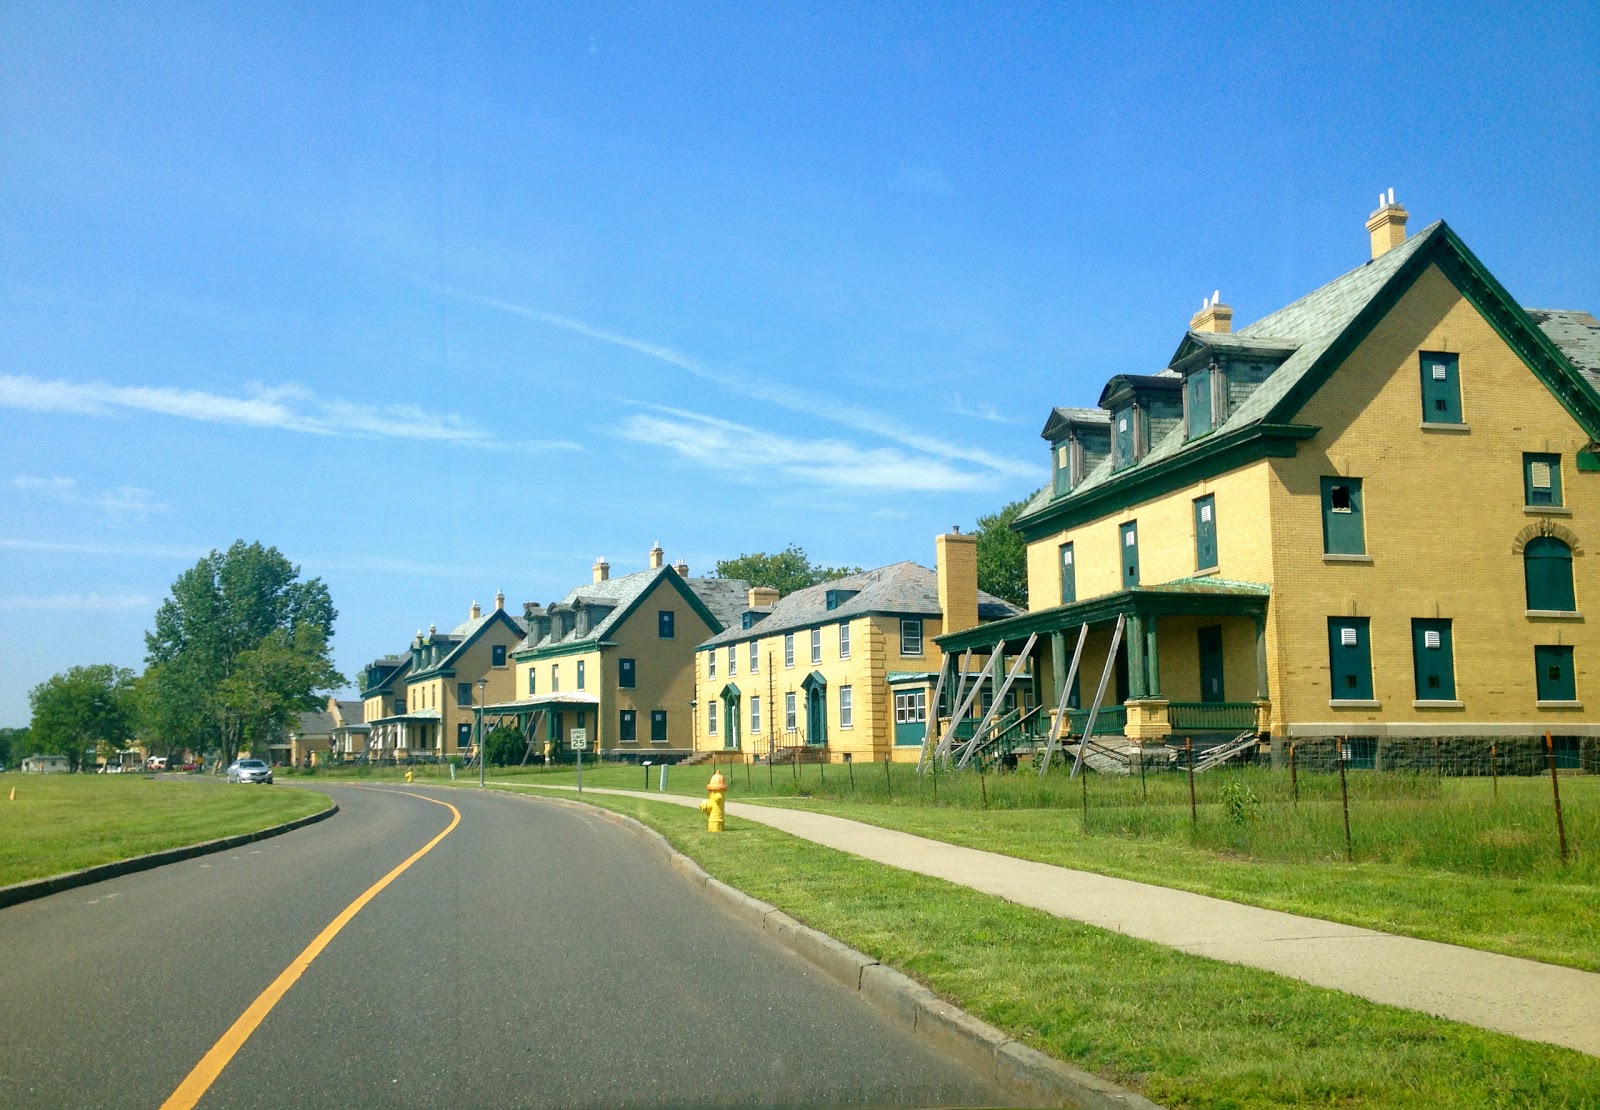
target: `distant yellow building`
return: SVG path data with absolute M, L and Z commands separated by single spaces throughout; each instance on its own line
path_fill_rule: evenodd
M 775 590 L 755 588 L 734 626 L 700 644 L 695 670 L 698 748 L 739 753 L 746 758 L 802 758 L 829 761 L 915 759 L 923 738 L 929 701 L 943 657 L 934 639 L 949 629 L 966 629 L 1020 612 L 1015 606 L 977 590 L 976 539 L 956 533 L 937 537 L 937 571 L 906 561 L 816 585 L 779 598 Z
M 1262 738 L 1361 737 L 1369 754 L 1429 737 L 1533 737 L 1550 731 L 1569 746 L 1598 732 L 1591 706 L 1600 698 L 1600 648 L 1584 614 L 1600 595 L 1600 566 L 1586 557 L 1600 537 L 1587 531 L 1600 517 L 1600 322 L 1584 312 L 1523 309 L 1442 221 L 1406 239 L 1407 214 L 1390 196 L 1369 219 L 1372 257 L 1346 275 L 1236 332 L 1231 308 L 1209 297 L 1165 367 L 1155 374 L 1112 377 L 1094 409 L 1056 409 L 1045 427 L 1054 476 L 1015 520 L 1028 546 L 1029 614 L 940 637 L 944 652 L 1019 650 L 1030 634 L 1041 699 L 1056 705 L 1082 625 L 1090 632 L 1071 706 L 1087 704 L 1099 682 L 1116 619 L 1126 620 L 1101 728 L 1147 746 L 1187 736 L 1257 731 Z
M 649 553 L 649 569 L 614 578 L 604 557 L 592 566 L 592 582 L 575 588 L 547 607 L 532 603 L 525 605 L 526 638 L 516 646 L 514 691 L 494 700 L 485 715 L 491 723 L 517 727 L 525 736 L 528 754 L 554 758 L 570 757 L 575 732 L 587 745 L 588 755 L 627 759 L 682 758 L 693 751 L 694 646 L 724 628 L 740 609 L 747 586 L 739 580 L 691 577 L 685 563 L 667 566 L 659 543 Z
M 512 694 L 514 681 L 510 652 L 525 636 L 524 626 L 504 610 L 504 594 L 497 594 L 495 608 L 486 613 L 473 601 L 466 621 L 445 634 L 432 627 L 415 635 L 408 656 L 379 659 L 367 668 L 362 686 L 369 758 L 378 760 L 437 759 L 474 754 L 478 710 L 489 701 L 504 700 Z

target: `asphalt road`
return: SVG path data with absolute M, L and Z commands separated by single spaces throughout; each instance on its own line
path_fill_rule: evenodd
M 630 833 L 583 811 L 472 790 L 415 790 L 458 806 L 461 824 L 360 911 L 317 957 L 220 1071 L 200 1107 L 995 1105 L 1006 1098 L 959 1065 L 886 1023 L 852 994 L 707 898 Z M 156 869 L 0 910 L 0 1107 L 160 1106 L 260 993 L 360 894 L 449 826 L 450 811 L 392 788 L 328 787 L 343 811 L 330 820 L 237 850 Z

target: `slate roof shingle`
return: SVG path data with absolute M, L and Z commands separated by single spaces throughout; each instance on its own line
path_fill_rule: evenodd
M 701 648 L 745 641 L 870 613 L 903 614 L 909 616 L 940 616 L 936 572 L 913 562 L 906 561 L 825 582 L 787 594 L 772 606 L 770 615 L 747 630 L 739 627 L 735 620 L 723 632 L 703 642 Z M 979 617 L 981 622 L 1016 615 L 1023 610 L 1001 599 L 979 591 Z M 842 590 L 859 591 L 830 611 L 827 607 L 827 593 Z
M 664 566 L 574 587 L 556 605 L 571 607 L 579 603 L 608 608 L 607 612 L 586 633 L 580 634 L 576 627 L 563 635 L 559 635 L 560 624 L 552 624 L 551 634 L 535 640 L 531 628 L 525 630 L 525 637 L 515 650 L 519 651 L 585 642 L 606 640 L 636 602 L 660 582 L 666 574 L 677 575 L 673 567 Z M 736 623 L 747 599 L 749 584 L 737 579 L 691 578 L 682 581 L 724 627 Z

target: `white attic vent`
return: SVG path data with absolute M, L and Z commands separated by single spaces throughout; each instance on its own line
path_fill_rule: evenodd
M 1534 461 L 1530 465 L 1530 475 L 1532 488 L 1549 491 L 1552 487 L 1552 468 L 1548 462 Z
M 1200 506 L 1200 518 L 1203 523 L 1210 523 L 1212 519 L 1212 505 L 1207 504 Z
M 1136 533 L 1130 529 L 1124 536 L 1125 547 L 1132 548 L 1136 546 Z
M 1432 366 L 1432 379 L 1435 381 L 1446 381 L 1448 377 L 1446 364 L 1440 363 L 1434 363 Z
M 1346 627 L 1341 629 L 1341 636 L 1340 641 L 1342 646 L 1350 646 L 1352 647 L 1357 645 L 1357 630 L 1352 627 Z
M 1074 559 L 1074 552 L 1070 549 L 1069 549 L 1062 552 L 1062 564 L 1066 566 L 1072 566 Z
M 1435 630 L 1428 630 L 1424 632 L 1424 646 L 1428 649 L 1439 649 L 1441 646 L 1441 635 L 1439 631 Z
M 1125 432 L 1128 428 L 1128 422 L 1126 416 L 1119 418 L 1119 426 L 1118 430 Z

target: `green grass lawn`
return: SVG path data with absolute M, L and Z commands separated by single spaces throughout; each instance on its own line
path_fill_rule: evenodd
M 723 766 L 731 800 L 807 808 L 983 850 L 1207 894 L 1243 903 L 1587 969 L 1600 968 L 1600 777 L 1567 775 L 1561 779 L 1570 860 L 1559 861 L 1549 778 L 1448 778 L 1400 773 L 1356 772 L 1349 777 L 1354 864 L 1347 862 L 1337 775 L 1300 774 L 1296 802 L 1287 774 L 1250 768 L 1196 776 L 1198 823 L 1190 823 L 1187 776 L 1088 776 L 1087 836 L 1082 782 L 1054 772 L 1042 780 L 1031 774 L 917 776 L 909 765 L 873 765 L 777 767 Z M 585 785 L 638 790 L 646 785 L 644 769 L 610 764 L 585 768 Z M 491 770 L 491 780 L 572 785 L 573 769 Z M 669 792 L 701 797 L 711 767 L 671 768 Z M 1235 821 L 1222 793 L 1236 783 L 1257 800 Z M 658 768 L 647 777 L 652 791 L 659 785 Z
M 325 795 L 281 786 L 242 786 L 170 776 L 114 775 L 22 775 L 0 774 L 0 885 L 59 874 L 160 850 L 263 829 L 321 811 L 333 803 Z
M 657 829 L 718 878 L 917 978 L 936 992 L 1035 1047 L 1131 1087 L 1170 1107 L 1338 1106 L 1343 1107 L 1600 1106 L 1600 1061 L 1576 1052 L 1535 1044 L 1318 988 L 1268 973 L 1191 956 L 1028 909 L 951 884 L 865 861 L 751 823 L 730 819 L 728 833 L 708 834 L 697 812 L 640 800 L 589 794 L 585 800 L 635 817 Z M 642 771 L 609 769 L 585 776 L 585 785 L 642 786 Z M 517 789 L 536 789 L 571 775 L 519 775 Z M 681 771 L 685 794 L 708 778 L 709 768 Z M 1069 814 L 1053 812 L 1057 833 L 1082 838 Z

